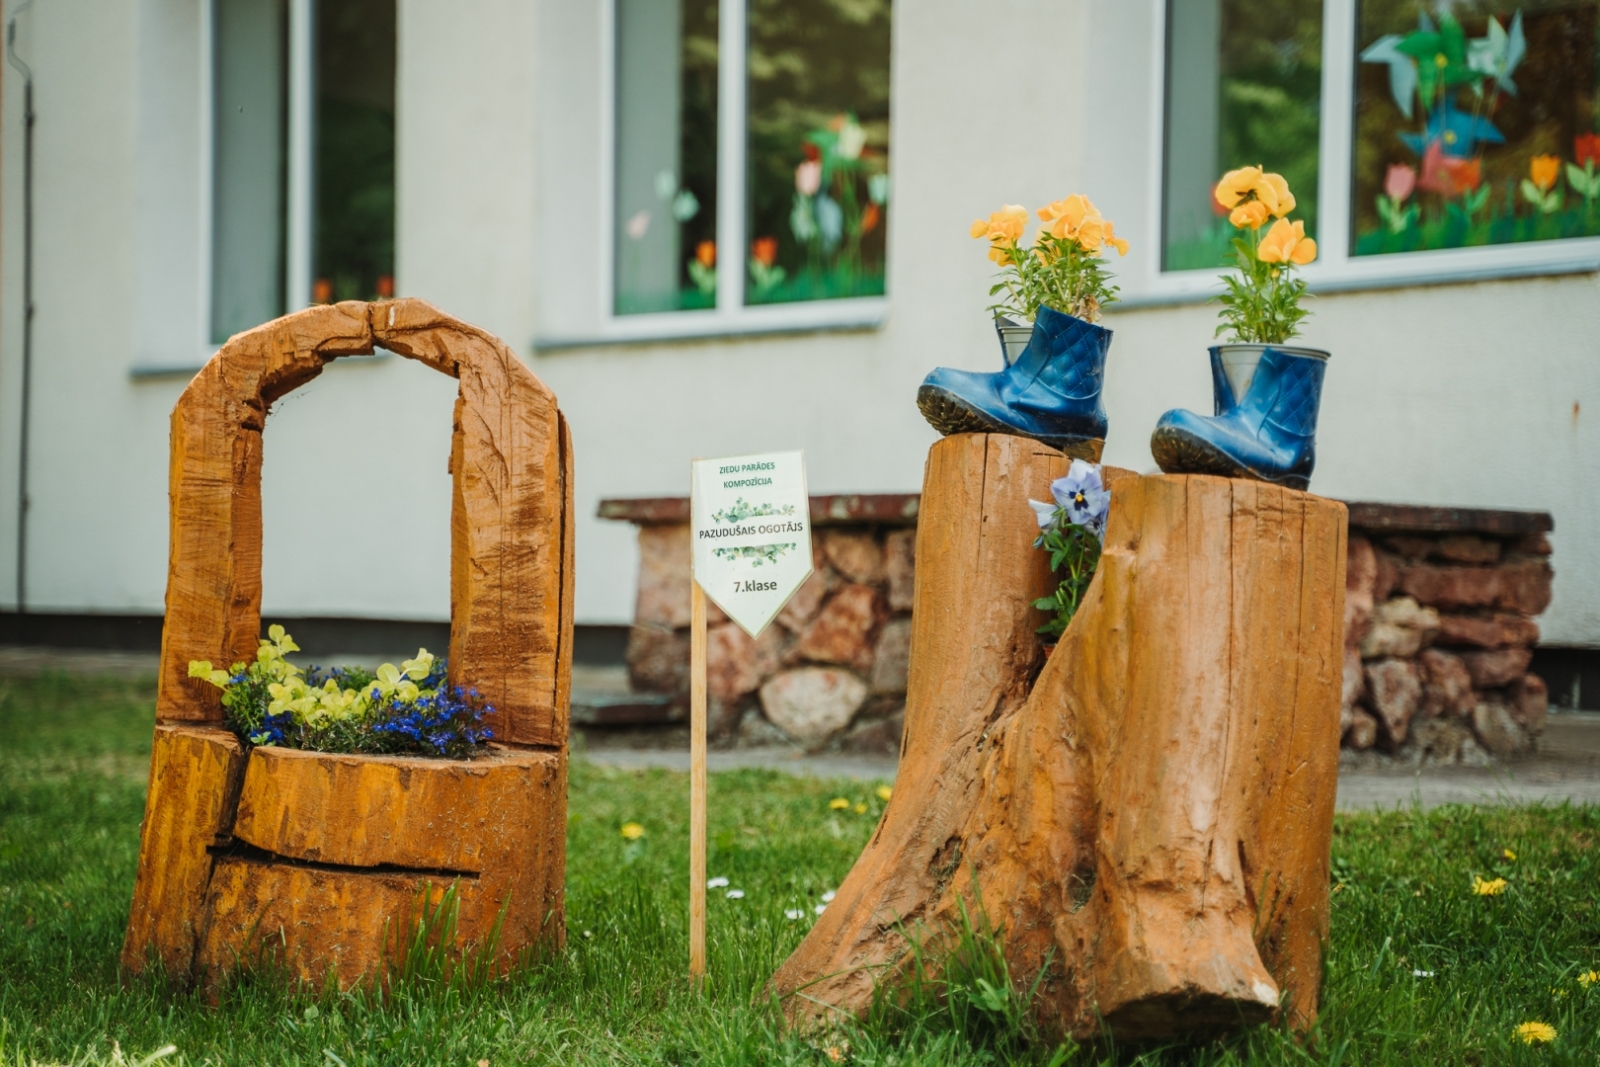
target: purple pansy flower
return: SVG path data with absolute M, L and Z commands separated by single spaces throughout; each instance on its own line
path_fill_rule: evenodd
M 1087 527 L 1099 537 L 1103 537 L 1110 497 L 1102 482 L 1099 466 L 1080 459 L 1074 459 L 1066 476 L 1051 483 L 1052 504 L 1029 500 L 1041 528 L 1048 529 L 1062 516 L 1068 524 Z

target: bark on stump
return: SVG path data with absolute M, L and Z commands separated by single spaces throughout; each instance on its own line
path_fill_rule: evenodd
M 386 946 L 409 921 L 422 887 L 436 900 L 451 883 L 459 884 L 460 915 L 454 950 L 488 942 L 503 911 L 496 964 L 503 968 L 531 943 L 562 940 L 566 774 L 573 607 L 572 459 L 570 437 L 554 396 L 500 340 L 416 300 L 313 307 L 235 336 L 196 375 L 173 410 L 170 477 L 171 540 L 156 733 L 133 903 L 121 961 L 134 973 L 156 958 L 173 977 L 214 982 L 237 963 L 271 955 L 313 985 L 333 976 L 343 986 L 379 976 Z M 377 345 L 459 379 L 452 448 L 450 683 L 474 685 L 496 708 L 492 755 L 470 762 L 256 750 L 250 756 L 221 723 L 220 691 L 186 672 L 191 659 L 224 664 L 253 659 L 260 634 L 262 433 L 270 405 L 342 355 L 370 354 Z
M 1015 982 L 1025 990 L 1044 969 L 1035 1008 L 1049 1030 L 1083 1038 L 1098 1033 L 1103 1020 L 1120 1038 L 1136 1040 L 1208 1035 L 1286 1012 L 1297 1028 L 1313 1021 L 1319 996 L 1338 752 L 1346 513 L 1340 503 L 1261 483 L 1202 476 L 1144 476 L 1107 469 L 1112 504 L 1102 563 L 1077 615 L 1041 672 L 1032 600 L 1049 589 L 1027 498 L 1048 499 L 1048 482 L 1067 466 L 1060 454 L 1014 436 L 959 435 L 939 441 L 929 454 L 918 533 L 914 628 L 903 750 L 894 793 L 878 830 L 812 931 L 773 977 L 791 1023 L 807 1027 L 868 1008 L 877 985 L 899 979 L 911 964 L 912 939 L 934 951 L 949 942 L 962 903 L 998 927 Z

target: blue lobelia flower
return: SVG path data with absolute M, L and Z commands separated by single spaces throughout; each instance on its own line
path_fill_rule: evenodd
M 1029 500 L 1042 529 L 1048 529 L 1062 517 L 1068 524 L 1086 527 L 1102 538 L 1111 496 L 1102 483 L 1099 466 L 1080 459 L 1074 459 L 1067 475 L 1052 482 L 1051 489 L 1054 505 Z

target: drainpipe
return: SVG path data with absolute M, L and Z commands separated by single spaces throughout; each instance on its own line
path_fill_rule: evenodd
M 29 0 L 16 10 L 8 25 L 6 47 L 9 62 L 24 76 L 23 273 L 23 314 L 22 369 L 16 541 L 16 607 L 19 623 L 18 640 L 22 639 L 26 613 L 27 515 L 29 508 L 29 452 L 31 401 L 33 300 L 33 140 L 35 121 L 32 69 L 18 56 L 14 48 L 18 17 L 32 5 Z

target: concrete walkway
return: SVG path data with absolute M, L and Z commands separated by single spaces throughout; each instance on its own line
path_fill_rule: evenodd
M 1383 766 L 1376 759 L 1346 760 L 1340 771 L 1337 805 L 1341 811 L 1392 809 L 1420 804 L 1424 809 L 1452 803 L 1487 805 L 1600 803 L 1600 714 L 1552 715 L 1539 753 L 1484 768 Z M 829 754 L 809 755 L 794 747 L 776 746 L 709 752 L 707 765 L 712 772 L 758 767 L 811 777 L 893 781 L 894 759 Z M 591 732 L 578 757 L 600 766 L 630 770 L 653 768 L 688 771 L 688 753 L 681 748 L 640 747 L 636 731 L 632 737 Z M 686 745 L 681 727 L 674 738 Z

